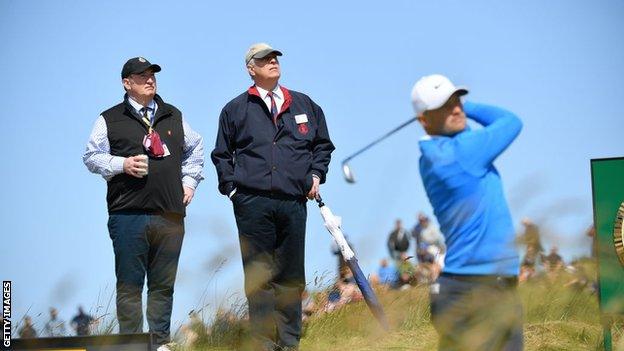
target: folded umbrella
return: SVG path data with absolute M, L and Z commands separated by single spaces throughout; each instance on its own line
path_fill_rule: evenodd
M 325 206 L 319 194 L 316 199 L 322 216 L 324 221 L 324 225 L 333 237 L 337 244 L 347 265 L 350 269 L 367 305 L 377 320 L 385 330 L 389 330 L 389 325 L 383 309 L 368 281 L 360 268 L 354 253 L 347 243 L 341 228 L 341 218 L 334 215 L 329 207 Z

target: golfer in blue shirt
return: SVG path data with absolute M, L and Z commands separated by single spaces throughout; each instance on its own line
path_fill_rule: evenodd
M 467 102 L 463 103 L 460 97 L 468 93 L 467 89 L 455 86 L 449 79 L 441 75 L 430 75 L 422 78 L 413 86 L 412 99 L 417 117 L 427 134 L 419 143 L 421 152 L 420 165 L 421 178 L 447 244 L 447 252 L 443 272 L 431 289 L 431 309 L 432 321 L 440 337 L 439 350 L 519 350 L 523 349 L 522 308 L 516 291 L 519 261 L 511 215 L 504 195 L 501 176 L 492 163 L 517 137 L 522 127 L 521 121 L 512 113 L 497 107 Z M 467 118 L 477 122 L 482 128 L 471 129 L 467 124 Z

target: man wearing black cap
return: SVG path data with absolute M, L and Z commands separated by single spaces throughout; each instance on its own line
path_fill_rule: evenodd
M 301 295 L 305 286 L 304 251 L 306 215 L 306 197 L 312 199 L 317 196 L 320 183 L 324 182 L 334 145 L 330 140 L 323 112 L 308 96 L 279 86 L 280 69 L 277 57 L 283 54 L 264 43 L 252 45 L 245 58 L 245 63 L 254 85 L 226 105 L 220 115 L 218 136 L 212 156 L 218 175 L 220 192 L 232 200 L 238 229 L 245 276 L 245 291 L 248 301 L 252 340 L 250 348 L 254 350 L 297 349 L 301 333 Z
M 164 102 L 156 92 L 156 82 L 155 73 L 161 71 L 161 67 L 137 56 L 126 62 L 121 73 L 122 83 L 126 92 L 123 102 L 103 112 L 96 121 L 83 157 L 84 163 L 91 172 L 99 174 L 107 181 L 108 227 L 115 254 L 115 269 L 117 280 L 117 312 L 120 334 L 143 332 L 142 293 L 145 277 L 148 285 L 147 318 L 150 332 L 154 333 L 159 350 L 166 350 L 170 337 L 170 322 L 175 278 L 184 232 L 185 208 L 192 200 L 196 187 L 203 178 L 203 142 L 201 136 L 191 129 L 177 108 Z

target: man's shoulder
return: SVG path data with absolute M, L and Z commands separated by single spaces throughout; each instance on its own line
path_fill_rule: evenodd
M 291 106 L 295 106 L 296 108 L 312 115 L 312 116 L 316 116 L 318 113 L 322 113 L 322 108 L 310 97 L 306 94 L 301 92 L 287 89 L 290 96 Z
M 294 97 L 306 99 L 310 99 L 310 98 L 307 94 L 294 90 L 292 90 L 288 88 L 283 88 L 287 90 L 290 95 L 294 98 Z
M 181 117 L 182 113 L 177 107 L 173 105 L 168 103 L 164 103 L 162 107 L 166 109 L 167 111 L 171 113 L 172 116 L 177 118 Z
M 125 109 L 125 105 L 123 101 L 105 110 L 100 114 L 105 117 L 108 115 L 115 113 L 123 112 Z
M 226 103 L 223 109 L 227 110 L 238 107 L 242 104 L 247 102 L 248 98 L 251 95 L 247 92 L 249 91 L 244 91 L 244 92 L 240 94 Z
M 431 160 L 441 161 L 443 160 L 448 161 L 455 156 L 455 151 L 457 144 L 456 137 L 434 136 L 425 136 L 419 141 L 419 145 L 421 152 L 421 157 Z
M 287 89 L 289 88 L 283 88 L 287 90 L 290 95 L 292 100 L 295 101 L 304 101 L 306 102 L 315 104 L 313 100 L 306 94 L 298 91 Z
M 154 99 L 158 105 L 158 109 L 162 109 L 170 112 L 177 115 L 181 115 L 181 112 L 177 107 L 170 103 L 166 102 L 158 95 L 157 94 L 154 98 Z

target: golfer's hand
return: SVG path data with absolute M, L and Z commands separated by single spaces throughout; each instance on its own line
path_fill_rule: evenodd
M 315 177 L 311 177 L 313 178 L 313 183 L 312 187 L 307 195 L 308 199 L 312 200 L 315 199 L 319 192 L 319 188 L 320 182 L 319 178 Z
M 146 171 L 146 164 L 142 162 L 141 156 L 132 156 L 126 158 L 123 163 L 123 172 L 134 177 L 141 178 L 143 177 Z
M 189 187 L 183 186 L 184 195 L 183 200 L 183 204 L 186 206 L 190 204 L 194 195 L 194 189 L 193 189 Z

